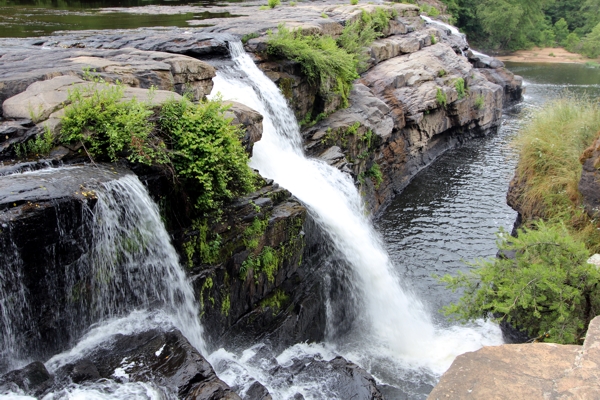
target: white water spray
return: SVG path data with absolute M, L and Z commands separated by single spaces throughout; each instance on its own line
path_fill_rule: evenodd
M 255 109 L 263 115 L 263 138 L 255 144 L 251 166 L 258 169 L 263 176 L 270 178 L 293 193 L 306 205 L 317 222 L 331 238 L 334 245 L 353 270 L 356 281 L 352 290 L 359 290 L 363 303 L 358 313 L 361 322 L 353 334 L 355 343 L 362 347 L 350 346 L 343 350 L 353 360 L 368 358 L 386 359 L 409 368 L 427 368 L 435 374 L 444 372 L 458 354 L 488 345 L 502 343 L 498 327 L 482 329 L 466 328 L 436 329 L 423 304 L 402 286 L 374 228 L 366 217 L 360 195 L 349 176 L 319 160 L 306 158 L 300 144 L 301 138 L 296 119 L 276 85 L 265 76 L 245 53 L 241 43 L 230 43 L 235 69 L 224 68 L 216 76 L 213 93 L 220 92 L 225 99 L 235 100 Z M 240 70 L 245 74 L 246 78 L 239 78 Z

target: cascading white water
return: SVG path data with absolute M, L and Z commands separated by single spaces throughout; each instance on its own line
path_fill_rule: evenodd
M 230 43 L 231 53 L 236 68 L 223 68 L 216 75 L 213 93 L 219 92 L 226 99 L 235 100 L 255 109 L 263 115 L 263 138 L 255 144 L 251 166 L 258 169 L 263 176 L 270 178 L 292 192 L 306 205 L 317 222 L 331 238 L 334 245 L 352 269 L 356 279 L 352 290 L 359 290 L 363 301 L 358 314 L 362 323 L 353 331 L 353 340 L 358 346 L 341 344 L 345 355 L 360 362 L 365 357 L 391 360 L 398 365 L 414 368 L 426 367 L 436 375 L 447 369 L 456 355 L 479 348 L 483 345 L 502 343 L 498 327 L 487 325 L 484 329 L 455 327 L 448 329 L 436 328 L 423 304 L 401 284 L 375 230 L 367 218 L 360 196 L 351 178 L 347 175 L 321 161 L 304 157 L 299 129 L 294 116 L 276 85 L 265 76 L 245 53 L 241 43 Z M 240 70 L 245 76 L 240 78 Z
M 205 347 L 202 335 L 203 331 L 198 318 L 199 312 L 192 288 L 183 269 L 179 263 L 177 254 L 171 243 L 169 235 L 164 226 L 156 203 L 150 197 L 146 189 L 135 175 L 128 175 L 119 179 L 103 184 L 103 188 L 97 192 L 98 201 L 93 211 L 93 238 L 94 246 L 90 259 L 80 267 L 94 272 L 91 284 L 97 294 L 90 305 L 91 310 L 100 318 L 113 317 L 136 308 L 160 308 L 171 317 L 173 323 L 198 351 L 205 354 Z
M 69 337 L 76 339 L 87 331 L 91 325 L 130 314 L 134 310 L 158 310 L 168 316 L 169 326 L 176 326 L 197 350 L 205 354 L 203 331 L 198 318 L 199 312 L 191 285 L 178 261 L 178 256 L 161 219 L 157 206 L 149 196 L 146 189 L 135 175 L 128 175 L 102 184 L 95 192 L 97 200 L 92 210 L 84 206 L 84 226 L 89 230 L 90 244 L 77 261 L 49 268 L 47 275 L 38 277 L 54 284 L 57 275 L 63 275 L 64 285 L 61 289 L 70 296 L 60 310 L 53 311 L 61 317 L 62 328 L 66 333 L 62 339 L 65 343 Z M 2 362 L 6 367 L 17 368 L 40 356 L 35 351 L 45 344 L 36 342 L 39 327 L 31 323 L 20 323 L 28 320 L 28 292 L 22 281 L 21 254 L 9 239 L 3 243 L 3 272 L 1 272 L 0 293 L 2 345 Z M 58 234 L 64 237 L 62 216 L 58 215 Z M 40 175 L 57 172 L 53 169 L 24 173 Z M 24 326 L 27 330 L 14 332 L 13 326 Z

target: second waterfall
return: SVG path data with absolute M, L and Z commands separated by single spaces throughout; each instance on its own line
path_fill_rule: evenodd
M 300 131 L 294 115 L 276 85 L 259 69 L 245 52 L 241 42 L 229 43 L 234 66 L 219 69 L 212 95 L 220 93 L 223 98 L 238 101 L 263 114 L 263 137 L 255 146 L 251 166 L 259 170 L 262 176 L 270 178 L 291 192 L 305 204 L 314 219 L 329 237 L 339 256 L 350 269 L 350 290 L 358 300 L 353 305 L 349 304 L 357 318 L 349 334 L 341 336 L 329 335 L 336 352 L 371 370 L 376 376 L 382 365 L 386 365 L 384 375 L 397 375 L 399 371 L 421 371 L 434 379 L 447 369 L 455 357 L 463 352 L 476 350 L 484 345 L 500 344 L 502 340 L 498 328 L 490 324 L 472 327 L 437 328 L 424 304 L 400 280 L 378 234 L 367 217 L 360 195 L 351 177 L 320 160 L 306 157 L 302 148 Z

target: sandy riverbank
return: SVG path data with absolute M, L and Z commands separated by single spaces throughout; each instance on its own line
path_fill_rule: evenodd
M 585 63 L 590 61 L 594 61 L 598 62 L 598 60 L 591 60 L 579 54 L 569 52 L 562 48 L 534 48 L 529 50 L 520 50 L 505 56 L 496 56 L 496 58 L 502 61 L 521 62 L 554 63 Z

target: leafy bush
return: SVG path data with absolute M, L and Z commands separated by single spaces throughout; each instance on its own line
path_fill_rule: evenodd
M 359 1 L 357 0 L 350 0 L 350 4 L 353 5 L 357 5 Z
M 337 46 L 336 40 L 329 36 L 302 35 L 300 30 L 291 31 L 281 24 L 276 34 L 270 32 L 267 44 L 269 53 L 287 58 L 299 62 L 303 72 L 311 82 L 319 83 L 322 96 L 332 92 L 340 94 L 346 107 L 352 81 L 359 77 L 356 71 L 357 61 L 354 55 Z
M 121 85 L 111 85 L 101 82 L 95 82 L 82 89 L 76 89 L 68 95 L 72 105 L 65 108 L 65 114 L 62 119 L 61 138 L 62 143 L 81 143 L 88 154 L 92 157 L 114 161 L 125 155 L 130 161 L 148 164 L 157 163 L 165 163 L 167 159 L 164 152 L 164 146 L 160 140 L 154 140 L 151 136 L 153 125 L 149 122 L 149 118 L 153 113 L 148 104 L 133 99 L 128 101 L 121 102 L 125 88 Z
M 433 45 L 437 43 L 437 41 L 435 35 L 431 34 L 430 38 L 432 46 Z
M 581 42 L 582 54 L 590 58 L 597 58 L 600 54 L 600 23 L 598 23 L 589 34 L 586 35 Z
M 580 47 L 581 41 L 577 34 L 572 32 L 568 34 L 564 42 L 564 46 L 568 51 L 572 52 L 576 52 L 580 51 Z
M 461 99 L 462 99 L 466 96 L 465 83 L 464 79 L 463 78 L 459 78 L 455 80 L 454 85 L 455 83 L 455 88 L 458 94 L 458 98 Z
M 424 3 L 425 4 L 420 5 L 420 11 L 432 17 L 436 17 L 440 15 L 440 11 L 435 7 Z
M 383 177 L 382 172 L 379 165 L 375 163 L 372 166 L 365 174 L 366 176 L 371 178 L 374 184 L 377 190 L 383 181 Z
M 593 317 L 600 312 L 600 292 L 598 288 L 600 272 L 594 265 L 587 264 L 589 253 L 584 243 L 573 238 L 562 224 L 550 225 L 538 220 L 532 229 L 520 230 L 517 239 L 504 234 L 500 236 L 499 247 L 503 252 L 514 252 L 515 258 L 497 258 L 476 262 L 474 271 L 454 277 L 447 275 L 441 279 L 453 290 L 463 289 L 464 293 L 458 302 L 444 308 L 444 312 L 464 321 L 480 318 L 490 318 L 495 314 L 499 320 L 504 320 L 526 330 L 529 335 L 545 341 L 580 344 L 586 328 Z
M 564 221 L 576 238 L 584 242 L 590 250 L 596 252 L 600 251 L 600 235 L 595 225 L 580 206 L 580 194 L 578 188 L 582 167 L 578 159 L 583 152 L 592 142 L 600 128 L 600 110 L 596 101 L 570 97 L 565 97 L 546 104 L 544 108 L 536 112 L 528 123 L 521 131 L 514 144 L 519 150 L 519 160 L 516 171 L 516 177 L 519 187 L 523 188 L 519 195 L 518 202 L 525 221 L 535 218 L 558 221 Z
M 280 1 L 281 0 L 268 0 L 268 7 L 272 9 L 281 4 Z
M 195 105 L 186 99 L 165 103 L 160 113 L 159 125 L 164 135 L 171 138 L 169 145 L 172 149 L 171 160 L 176 174 L 183 183 L 185 188 L 195 199 L 196 207 L 201 210 L 213 210 L 219 208 L 222 202 L 254 190 L 257 175 L 248 167 L 248 157 L 240 142 L 241 133 L 238 127 L 231 125 L 231 119 L 225 117 L 226 106 L 222 105 L 220 101 L 208 101 Z
M 443 89 L 438 87 L 436 90 L 436 102 L 443 107 L 446 107 L 447 103 L 447 96 Z
M 348 53 L 353 55 L 356 61 L 356 67 L 358 71 L 362 71 L 366 69 L 366 63 L 370 56 L 365 50 L 371 43 L 381 36 L 381 33 L 376 31 L 372 19 L 363 16 L 368 15 L 364 10 L 360 19 L 351 24 L 346 25 L 337 40 L 338 46 L 342 48 Z

